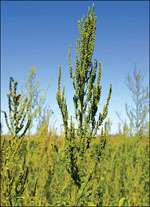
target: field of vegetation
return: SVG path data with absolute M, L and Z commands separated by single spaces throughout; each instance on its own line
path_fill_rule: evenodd
M 12 174 L 10 175 L 13 180 L 11 188 L 11 198 L 6 197 L 2 194 L 6 189 L 6 184 L 4 178 L 1 179 L 1 202 L 2 206 L 10 206 L 9 199 L 11 200 L 12 206 L 74 206 L 149 206 L 149 143 L 148 138 L 126 138 L 118 136 L 110 137 L 107 138 L 105 149 L 102 154 L 100 161 L 95 169 L 92 161 L 98 150 L 98 144 L 100 137 L 97 137 L 91 144 L 91 150 L 95 151 L 95 155 L 92 157 L 87 156 L 87 160 L 85 172 L 85 183 L 81 190 L 77 192 L 75 190 L 75 186 L 71 177 L 67 171 L 64 164 L 64 137 L 50 136 L 43 131 L 43 136 L 39 135 L 31 136 L 26 136 L 22 148 L 20 155 L 19 155 L 16 169 L 14 169 L 14 164 L 8 169 Z M 8 144 L 9 136 L 2 136 L 2 156 L 3 162 L 6 162 L 6 156 L 3 150 Z M 89 171 L 91 172 L 92 178 L 91 180 L 87 182 L 87 176 Z M 19 168 L 23 168 L 21 173 L 18 175 Z M 25 169 L 23 166 L 24 158 L 26 161 Z M 25 174 L 28 169 L 28 176 Z M 23 176 L 20 179 L 19 176 Z
M 148 88 L 141 88 L 142 78 L 140 71 L 134 71 L 132 79 L 129 73 L 128 80 L 129 88 L 135 105 L 135 109 L 125 104 L 125 108 L 129 119 L 129 125 L 123 120 L 118 113 L 121 123 L 118 129 L 118 134 L 111 136 L 111 120 L 105 121 L 108 113 L 108 108 L 112 93 L 112 83 L 110 86 L 106 102 L 101 113 L 97 112 L 101 96 L 102 85 L 100 85 L 101 73 L 101 62 L 94 61 L 93 65 L 91 60 L 94 48 L 96 29 L 96 20 L 93 4 L 92 14 L 88 8 L 87 20 L 83 17 L 78 23 L 81 40 L 77 39 L 76 52 L 76 61 L 74 75 L 71 63 L 71 46 L 69 49 L 69 67 L 70 75 L 75 93 L 73 95 L 73 103 L 75 111 L 74 116 L 69 116 L 65 94 L 65 87 L 61 90 L 61 67 L 59 68 L 58 83 L 58 90 L 56 95 L 56 99 L 61 112 L 63 123 L 63 129 L 59 137 L 54 126 L 50 126 L 50 121 L 53 113 L 50 108 L 45 108 L 45 97 L 48 88 L 41 94 L 39 87 L 40 82 L 36 80 L 36 74 L 34 66 L 31 70 L 30 74 L 22 86 L 21 93 L 17 94 L 17 88 L 18 82 L 11 77 L 9 82 L 8 105 L 9 114 L 2 110 L 9 133 L 1 135 L 1 144 L 0 149 L 1 157 L 0 161 L 1 173 L 1 206 L 116 206 L 149 206 L 150 195 L 149 170 L 150 159 L 149 142 L 149 123 L 147 119 L 149 108 L 148 100 L 149 96 Z M 38 122 L 35 135 L 30 133 L 36 118 Z

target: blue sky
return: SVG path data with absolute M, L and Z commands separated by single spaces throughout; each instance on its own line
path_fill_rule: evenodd
M 88 7 L 92 8 L 93 1 L 69 1 L 58 1 L 54 2 L 50 1 L 35 1 L 31 2 L 27 1 L 1 2 L 1 109 L 8 111 L 6 94 L 9 92 L 9 77 L 11 76 L 18 81 L 18 90 L 25 76 L 29 76 L 29 70 L 34 66 L 36 67 L 37 75 L 40 79 L 43 90 L 51 80 L 51 84 L 46 97 L 46 104 L 50 106 L 54 113 L 52 121 L 57 120 L 55 126 L 59 129 L 62 122 L 61 114 L 56 101 L 57 83 L 59 66 L 62 66 L 62 77 L 61 86 L 65 85 L 66 89 L 66 97 L 70 116 L 72 114 L 74 114 L 72 98 L 73 96 L 73 88 L 69 73 L 68 60 L 68 54 L 69 46 L 72 45 L 71 54 L 71 60 L 73 67 L 75 62 L 75 51 L 76 39 L 79 38 L 78 27 L 78 21 L 82 18 L 83 14 L 87 15 Z M 132 103 L 129 91 L 126 85 L 126 77 L 127 73 L 133 70 L 136 64 L 137 68 L 142 70 L 147 75 L 144 84 L 148 86 L 149 66 L 149 6 L 149 2 L 143 1 L 95 1 L 95 15 L 97 16 L 95 48 L 92 58 L 102 62 L 102 75 L 101 80 L 102 90 L 100 106 L 99 112 L 101 112 L 106 101 L 109 89 L 110 81 L 112 84 L 112 95 L 109 107 L 108 117 L 112 122 L 112 132 L 115 133 L 118 131 L 118 118 L 115 111 L 119 111 L 123 119 L 126 120 L 125 106 L 125 102 Z M 8 132 L 4 121 L 3 114 L 1 117 L 4 133 Z

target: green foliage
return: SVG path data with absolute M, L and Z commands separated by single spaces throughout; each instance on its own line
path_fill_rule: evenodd
M 41 117 L 41 118 L 37 127 L 37 134 L 41 136 L 46 135 L 46 134 L 53 135 L 55 134 L 54 125 L 50 127 L 50 120 L 53 113 L 53 111 L 49 108 L 51 107 L 46 108 L 45 106 L 44 111 Z
M 31 105 L 30 109 L 28 113 L 29 119 L 30 117 L 31 123 L 29 129 L 29 134 L 33 126 L 33 122 L 35 119 L 39 120 L 39 123 L 41 120 L 42 112 L 45 102 L 45 97 L 48 89 L 50 85 L 50 81 L 49 83 L 46 89 L 46 90 L 42 92 L 42 88 L 41 90 L 40 86 L 40 82 L 39 78 L 37 81 L 37 73 L 35 67 L 33 67 L 30 71 L 30 72 L 29 76 L 25 79 L 22 85 L 22 94 L 24 94 L 24 97 L 29 97 L 29 98 L 31 101 Z M 41 95 L 41 91 L 42 93 Z
M 59 137 L 43 135 L 43 136 L 36 135 L 34 136 L 27 136 L 23 142 L 22 151 L 17 165 L 24 171 L 22 179 L 21 179 L 21 170 L 18 169 L 18 175 L 14 182 L 20 179 L 24 183 L 26 168 L 23 169 L 24 155 L 26 155 L 25 165 L 28 166 L 28 174 L 26 182 L 24 186 L 24 190 L 16 202 L 13 203 L 13 206 L 73 206 L 76 199 L 78 203 L 76 206 L 141 206 L 149 206 L 149 143 L 148 139 L 144 138 L 139 139 L 138 137 L 133 139 L 121 137 L 110 137 L 108 142 L 106 144 L 106 148 L 100 156 L 101 158 L 94 171 L 94 163 L 97 159 L 97 155 L 99 151 L 99 146 L 100 136 L 93 140 L 92 139 L 90 150 L 95 153 L 87 152 L 88 159 L 86 161 L 89 167 L 86 173 L 93 170 L 93 173 L 91 177 L 91 181 L 88 181 L 89 178 L 85 176 L 85 181 L 78 192 L 69 173 L 67 172 L 65 164 L 63 160 L 65 141 L 64 137 Z M 6 204 L 5 199 L 3 194 L 4 190 L 5 180 L 1 178 L 1 198 L 2 206 L 10 206 L 10 204 Z M 9 144 L 9 137 L 5 136 L 2 136 L 2 142 L 5 149 Z M 4 162 L 5 162 L 5 154 L 2 153 Z M 18 191 L 19 189 L 19 182 L 18 184 Z
M 125 200 L 125 199 L 126 198 L 122 197 L 119 202 L 119 205 L 117 206 L 123 206 L 123 204 Z
M 133 136 L 132 131 L 132 127 L 130 124 L 128 127 L 126 120 L 124 121 L 121 117 L 120 113 L 116 111 L 116 115 L 117 115 L 120 121 L 118 125 L 118 132 L 120 136 L 128 137 L 132 137 Z M 121 130 L 121 126 L 122 124 L 122 128 Z
M 99 159 L 98 156 L 96 161 L 92 168 L 87 174 L 88 164 L 84 164 L 87 162 L 88 156 L 93 153 L 90 149 L 90 144 L 92 139 L 96 137 L 98 129 L 102 124 L 107 115 L 108 111 L 108 106 L 111 94 L 112 89 L 112 85 L 110 83 L 110 88 L 108 96 L 107 101 L 103 109 L 103 112 L 99 114 L 98 120 L 96 120 L 96 116 L 98 109 L 98 105 L 100 101 L 102 87 L 100 86 L 101 72 L 101 64 L 99 61 L 98 76 L 97 76 L 97 59 L 92 64 L 92 57 L 94 49 L 96 30 L 96 18 L 94 12 L 94 5 L 93 3 L 92 14 L 90 14 L 90 7 L 88 11 L 87 19 L 85 21 L 85 16 L 78 22 L 80 37 L 82 39 L 77 39 L 76 48 L 76 57 L 75 72 L 73 75 L 73 70 L 71 64 L 71 53 L 69 47 L 69 63 L 70 77 L 72 80 L 75 93 L 73 97 L 73 101 L 75 109 L 75 116 L 77 123 L 77 127 L 76 129 L 71 115 L 70 122 L 70 127 L 68 122 L 69 118 L 66 100 L 64 96 L 65 91 L 65 87 L 63 87 L 63 91 L 61 95 L 60 83 L 61 79 L 61 67 L 59 67 L 58 86 L 58 90 L 56 98 L 61 111 L 64 127 L 65 139 L 64 161 L 66 164 L 66 168 L 71 177 L 73 181 L 75 186 L 74 193 L 75 200 L 74 201 L 74 205 L 78 205 L 78 195 L 79 189 L 84 188 L 91 179 L 93 175 L 93 171 L 95 168 Z M 79 139 L 79 143 L 76 143 L 76 135 Z M 96 77 L 97 77 L 97 81 L 95 85 Z M 81 190 L 81 196 L 83 193 Z
M 2 169 L 1 167 L 2 173 L 1 172 L 2 178 L 3 185 L 2 188 L 3 193 L 2 195 L 3 205 L 14 206 L 22 195 L 24 191 L 26 182 L 27 180 L 28 172 L 28 168 L 25 163 L 26 162 L 26 158 L 24 155 L 21 159 L 21 150 L 24 136 L 30 125 L 31 121 L 30 117 L 28 115 L 30 108 L 31 99 L 25 98 L 23 101 L 21 94 L 16 95 L 17 85 L 17 81 L 14 81 L 13 78 L 10 78 L 9 87 L 10 93 L 6 96 L 8 96 L 9 116 L 9 122 L 8 119 L 7 114 L 5 111 L 1 111 L 4 113 L 6 123 L 9 130 L 12 136 L 12 137 L 9 141 L 7 146 L 2 148 Z M 26 123 L 25 121 L 26 117 L 28 117 L 28 121 Z M 12 90 L 12 82 L 14 82 L 14 86 Z M 20 163 L 19 165 L 17 164 L 20 159 Z M 22 99 L 22 104 L 21 102 Z
M 148 87 L 143 87 L 143 82 L 144 76 L 140 70 L 137 71 L 136 68 L 133 72 L 133 79 L 129 73 L 127 77 L 127 82 L 129 90 L 130 90 L 132 99 L 134 104 L 134 108 L 132 105 L 130 108 L 126 102 L 125 106 L 126 112 L 128 117 L 130 121 L 130 132 L 136 136 L 143 137 L 141 136 L 145 135 L 145 130 L 147 122 L 147 118 L 149 110 L 149 102 L 148 104 L 149 96 L 149 92 Z
M 111 131 L 112 121 L 111 122 L 109 118 L 106 122 L 106 136 L 110 136 L 111 135 Z
M 66 137 L 56 137 L 55 133 L 48 127 L 51 116 L 51 110 L 47 110 L 40 128 L 37 135 L 33 136 L 24 137 L 23 132 L 19 135 L 14 133 L 10 137 L 2 136 L 1 147 L 1 206 L 71 206 L 75 205 L 82 206 L 136 206 L 148 206 L 149 202 L 149 146 L 148 139 L 143 138 L 127 139 L 123 136 L 118 138 L 107 138 L 109 126 L 107 121 L 101 131 L 101 135 L 92 140 L 89 148 L 84 153 L 81 157 L 78 151 L 80 140 L 74 136 L 74 124 L 71 119 L 68 138 L 74 137 L 74 140 L 70 139 L 67 144 L 70 144 L 69 149 L 72 150 L 70 154 L 65 148 L 66 142 Z M 18 113 L 13 109 L 10 116 L 14 117 L 14 113 L 16 113 L 16 120 Z M 12 108 L 14 98 L 10 97 L 9 102 Z M 75 180 L 77 182 L 75 185 L 74 179 L 75 174 L 79 176 Z M 18 105 L 17 112 L 22 107 Z M 19 96 L 15 93 L 12 93 L 15 97 Z M 65 163 L 67 159 L 72 162 Z M 69 173 L 70 168 L 74 174 Z M 66 159 L 67 154 L 69 158 Z M 72 169 L 74 165 L 76 168 Z M 28 107 L 28 101 L 26 107 Z M 54 134 L 55 136 L 50 136 Z
M 138 137 L 133 138 L 135 139 L 120 137 L 115 137 L 108 141 L 106 149 L 104 152 L 104 156 L 103 163 L 100 170 L 101 174 L 101 181 L 99 185 L 100 201 L 99 205 L 102 206 L 149 206 L 149 186 L 148 182 L 149 176 L 149 146 L 148 139 L 144 138 L 139 139 Z
M 92 10 L 92 16 L 90 13 L 90 7 L 88 10 L 88 17 L 85 21 L 84 15 L 79 24 L 79 32 L 82 40 L 77 39 L 76 52 L 76 61 L 75 72 L 73 76 L 72 71 L 70 52 L 70 47 L 69 50 L 69 62 L 70 76 L 72 80 L 75 93 L 73 100 L 75 108 L 75 113 L 76 119 L 78 123 L 77 135 L 82 139 L 84 135 L 90 135 L 90 139 L 97 134 L 97 131 L 106 117 L 108 112 L 108 106 L 111 94 L 112 87 L 110 84 L 110 88 L 106 104 L 103 109 L 103 113 L 99 115 L 98 121 L 96 121 L 95 117 L 98 109 L 98 105 L 100 101 L 101 91 L 102 87 L 100 86 L 101 70 L 101 64 L 99 61 L 99 67 L 97 79 L 97 84 L 94 84 L 96 78 L 97 64 L 97 60 L 94 61 L 94 67 L 91 61 L 93 53 L 95 40 L 96 24 L 96 18 L 94 12 L 94 4 Z M 62 113 L 62 114 L 66 136 L 67 135 L 68 125 L 68 113 L 66 101 L 64 97 L 65 87 L 63 87 L 62 97 L 61 94 L 60 88 L 61 72 L 61 68 L 60 66 L 59 71 L 58 84 L 57 101 Z M 78 53 L 79 51 L 80 62 L 78 58 Z M 90 129 L 90 132 L 87 130 Z M 90 140 L 87 141 L 90 142 Z
M 22 137 L 24 136 L 26 132 L 29 127 L 31 122 L 31 118 L 29 117 L 29 113 L 31 106 L 31 98 L 28 99 L 27 97 L 24 99 L 23 100 L 21 94 L 16 95 L 17 85 L 17 81 L 14 81 L 12 77 L 10 78 L 9 87 L 10 93 L 6 96 L 8 97 L 9 115 L 9 122 L 8 119 L 7 114 L 5 111 L 1 111 L 4 113 L 5 119 L 6 124 L 10 132 L 13 137 L 19 136 L 21 138 Z M 14 82 L 14 87 L 12 91 L 12 88 L 12 82 Z M 26 124 L 25 126 L 26 116 L 28 119 Z M 19 135 L 19 131 L 21 134 Z M 9 123 L 10 120 L 10 125 Z M 21 102 L 22 100 L 22 104 Z
M 57 100 L 59 106 L 63 117 L 64 129 L 61 133 L 61 137 L 56 136 L 56 129 L 50 125 L 50 121 L 52 114 L 52 110 L 48 109 L 43 110 L 44 99 L 46 92 L 40 97 L 39 82 L 35 83 L 36 74 L 33 67 L 25 85 L 27 92 L 16 95 L 17 86 L 17 82 L 10 78 L 9 87 L 10 93 L 8 94 L 9 120 L 5 111 L 3 111 L 6 123 L 12 136 L 2 136 L 0 149 L 1 157 L 0 161 L 1 171 L 1 206 L 149 206 L 149 144 L 148 139 L 136 137 L 134 139 L 126 138 L 129 133 L 129 129 L 125 121 L 121 137 L 110 137 L 111 123 L 109 119 L 101 129 L 101 133 L 97 137 L 97 131 L 102 124 L 108 113 L 108 106 L 111 94 L 112 86 L 110 88 L 107 100 L 102 113 L 99 114 L 98 120 L 96 120 L 101 93 L 100 79 L 101 77 L 101 66 L 100 62 L 97 79 L 97 83 L 95 83 L 97 72 L 97 61 L 92 64 L 91 60 L 93 53 L 95 40 L 96 22 L 93 4 L 92 15 L 88 9 L 88 18 L 83 17 L 79 23 L 79 32 L 82 40 L 77 40 L 75 73 L 73 74 L 69 48 L 69 62 L 70 76 L 72 80 L 75 91 L 73 98 L 75 109 L 75 117 L 78 125 L 76 129 L 71 115 L 69 124 L 69 119 L 66 100 L 64 96 L 65 90 L 64 86 L 62 94 L 60 89 L 61 67 L 59 70 Z M 31 135 L 25 136 L 33 119 L 38 113 L 41 117 L 36 135 L 32 136 Z M 12 83 L 15 84 L 12 90 Z M 149 123 L 146 128 L 149 130 Z M 80 56 L 80 61 L 77 57 Z
M 2 111 L 5 117 L 5 121 L 10 133 L 11 133 L 11 137 L 7 146 L 3 145 L 2 150 L 2 176 L 3 184 L 2 189 L 3 193 L 2 195 L 3 205 L 13 206 L 18 205 L 22 206 L 22 199 L 23 199 L 22 195 L 26 189 L 28 185 L 29 171 L 29 167 L 26 161 L 27 159 L 27 153 L 24 153 L 24 137 L 27 131 L 27 130 L 31 128 L 31 124 L 33 120 L 39 112 L 40 115 L 42 111 L 42 107 L 44 103 L 44 99 L 46 92 L 40 97 L 40 90 L 38 90 L 39 86 L 39 82 L 35 83 L 36 74 L 35 72 L 35 68 L 33 67 L 28 78 L 28 81 L 25 82 L 25 86 L 28 90 L 28 94 L 25 90 L 22 94 L 16 94 L 17 88 L 17 81 L 14 81 L 12 77 L 10 78 L 9 87 L 10 92 L 8 95 L 9 116 L 9 120 L 6 112 Z M 38 175 L 33 181 L 31 184 L 32 188 L 31 192 L 28 195 L 29 199 L 28 200 L 28 204 L 32 205 L 35 196 L 37 184 L 38 180 L 37 181 Z M 14 83 L 13 90 L 12 87 L 12 83 Z

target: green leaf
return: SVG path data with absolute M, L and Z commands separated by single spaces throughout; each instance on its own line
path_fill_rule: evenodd
M 88 202 L 88 206 L 94 206 L 96 205 L 92 202 Z
M 123 197 L 119 200 L 119 205 L 117 206 L 122 206 L 124 202 L 124 200 L 127 198 Z

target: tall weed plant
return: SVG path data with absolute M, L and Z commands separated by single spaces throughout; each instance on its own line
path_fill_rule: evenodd
M 10 78 L 8 99 L 9 115 L 4 111 L 5 120 L 11 136 L 2 136 L 0 152 L 1 152 L 1 206 L 149 206 L 149 146 L 148 139 L 143 137 L 139 138 L 138 136 L 133 139 L 126 138 L 127 129 L 124 125 L 124 135 L 114 136 L 110 136 L 111 127 L 111 123 L 109 119 L 101 129 L 100 133 L 97 137 L 97 132 L 107 116 L 109 103 L 112 90 L 112 86 L 110 85 L 107 101 L 103 108 L 103 112 L 99 114 L 98 120 L 96 120 L 102 87 L 100 86 L 101 72 L 101 63 L 99 63 L 98 72 L 97 76 L 97 61 L 95 60 L 93 65 L 91 60 L 94 48 L 96 27 L 96 20 L 93 4 L 92 13 L 88 9 L 88 16 L 86 20 L 84 16 L 79 23 L 79 31 L 81 39 L 77 40 L 75 73 L 73 74 L 71 63 L 70 47 L 69 50 L 69 62 L 70 76 L 72 80 L 75 93 L 73 97 L 73 101 L 75 108 L 75 116 L 78 126 L 76 127 L 72 117 L 69 118 L 66 99 L 64 98 L 65 87 L 61 95 L 60 81 L 61 79 L 61 67 L 59 70 L 57 100 L 59 106 L 62 114 L 64 130 L 61 132 L 61 136 L 57 136 L 57 131 L 49 125 L 52 115 L 52 110 L 48 109 L 44 110 L 41 98 L 37 96 L 34 100 L 32 95 L 37 92 L 39 84 L 35 84 L 34 67 L 31 71 L 29 81 L 30 85 L 29 89 L 30 95 L 21 94 L 17 94 L 17 82 Z M 33 107 L 35 103 L 39 103 L 39 110 L 43 112 L 35 135 L 26 134 L 32 123 L 32 117 L 38 113 L 38 109 Z
M 106 117 L 108 112 L 108 107 L 111 95 L 112 90 L 112 86 L 110 83 L 110 87 L 107 100 L 102 113 L 99 113 L 98 120 L 96 120 L 96 115 L 98 111 L 98 105 L 100 101 L 101 95 L 102 86 L 100 86 L 101 72 L 101 62 L 94 61 L 94 65 L 92 62 L 92 57 L 94 49 L 95 40 L 96 34 L 96 19 L 94 11 L 94 3 L 90 14 L 90 7 L 88 10 L 87 19 L 85 19 L 85 15 L 78 23 L 78 26 L 80 35 L 80 39 L 77 39 L 76 48 L 76 56 L 75 71 L 73 75 L 73 69 L 71 63 L 71 48 L 69 48 L 69 63 L 70 77 L 72 81 L 75 93 L 73 97 L 73 101 L 75 109 L 75 118 L 77 122 L 77 128 L 75 128 L 74 120 L 70 116 L 70 126 L 69 123 L 69 118 L 66 98 L 64 97 L 65 91 L 65 87 L 63 87 L 63 91 L 61 95 L 60 80 L 61 82 L 61 67 L 59 68 L 58 85 L 58 90 L 56 98 L 62 115 L 65 137 L 64 158 L 64 162 L 66 166 L 66 169 L 70 176 L 74 185 L 74 195 L 71 195 L 72 204 L 75 205 L 84 204 L 85 201 L 93 191 L 92 182 L 94 178 L 94 173 L 98 163 L 100 159 L 101 152 L 105 146 L 106 140 L 102 130 L 102 137 L 101 135 L 98 149 L 100 151 L 94 156 L 93 150 L 90 145 L 92 140 L 96 137 L 98 129 L 102 124 Z M 78 144 L 76 140 L 77 135 L 79 139 Z M 87 187 L 90 183 L 91 181 L 91 186 Z M 97 73 L 97 65 L 98 67 L 98 76 Z

